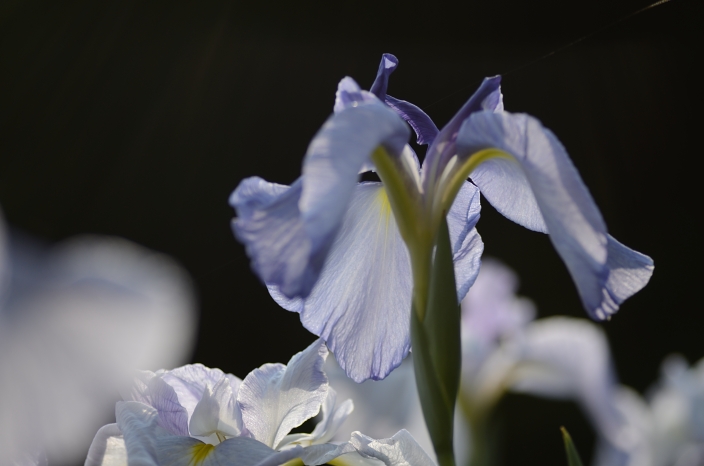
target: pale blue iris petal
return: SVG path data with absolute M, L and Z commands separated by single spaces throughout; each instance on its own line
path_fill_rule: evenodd
M 480 194 L 478 188 L 469 182 L 464 182 L 447 215 L 447 221 L 453 252 L 453 257 L 458 298 L 460 303 L 476 279 L 479 271 L 483 249 L 483 242 L 475 227 L 480 217 Z
M 412 436 L 405 430 L 401 430 L 392 437 L 387 439 L 376 440 L 366 436 L 358 432 L 354 432 L 350 442 L 363 457 L 380 460 L 386 466 L 435 466 L 433 462 L 428 455 L 418 444 Z
M 373 102 L 346 109 L 330 117 L 311 142 L 303 162 L 303 190 L 298 204 L 306 233 L 310 240 L 313 251 L 325 251 L 332 241 L 339 227 L 356 186 L 359 172 L 363 165 L 370 160 L 370 155 L 377 147 L 382 146 L 393 156 L 400 156 L 408 139 L 409 130 L 403 121 L 391 110 L 379 102 Z
M 599 310 L 608 315 L 615 313 L 621 303 L 644 287 L 648 282 L 654 270 L 653 262 L 651 258 L 625 246 L 608 234 L 608 256 L 607 263 L 609 274 L 605 287 L 604 300 Z
M 614 280 L 610 280 L 611 266 L 608 261 L 608 237 L 603 219 L 592 198 L 562 146 L 555 136 L 535 119 L 525 114 L 493 113 L 485 111 L 472 114 L 463 126 L 458 137 L 458 151 L 463 157 L 482 149 L 494 147 L 511 154 L 519 163 L 532 190 L 553 244 L 565 263 L 577 287 L 585 308 L 593 318 L 603 320 L 618 309 L 618 305 L 609 292 L 610 288 L 623 294 L 613 281 L 620 277 L 614 274 Z M 494 199 L 489 200 L 498 204 L 504 212 L 510 212 L 507 218 L 520 217 L 520 213 L 512 209 L 514 191 L 503 183 L 515 179 L 498 176 L 491 181 L 505 187 L 504 196 L 498 186 L 493 187 Z M 485 187 L 477 181 L 482 192 Z
M 244 244 L 253 269 L 267 285 L 275 285 L 287 297 L 307 296 L 315 283 L 322 267 L 327 251 L 327 241 L 323 241 L 319 248 L 315 248 L 313 241 L 306 231 L 305 224 L 298 207 L 303 187 L 302 177 L 298 179 L 291 187 L 270 183 L 258 177 L 252 177 L 242 181 L 230 197 L 230 204 L 235 208 L 237 215 L 232 224 L 233 230 L 237 238 Z M 333 236 L 335 231 L 331 231 L 328 235 Z
M 602 436 L 615 439 L 623 425 L 621 418 L 613 404 L 613 393 L 616 387 L 614 373 L 606 337 L 600 329 L 588 321 L 561 317 L 554 317 L 535 321 L 527 326 L 523 335 L 523 347 L 512 390 L 548 397 L 572 399 L 580 403 Z
M 352 379 L 358 382 L 368 379 L 382 379 L 398 366 L 410 349 L 409 319 L 411 306 L 412 276 L 408 251 L 399 233 L 384 190 L 380 183 L 364 183 L 356 186 L 355 192 L 318 282 L 306 300 L 287 300 L 273 287 L 269 288 L 273 298 L 286 309 L 300 313 L 302 322 L 309 331 L 324 338 L 341 366 Z
M 470 175 L 472 180 L 481 190 L 482 195 L 503 215 L 513 221 L 531 230 L 540 232 L 547 233 L 547 228 L 539 207 L 527 178 L 521 166 L 515 159 L 493 158 L 479 165 Z
M 305 350 L 293 356 L 287 367 L 280 364 L 266 364 L 248 374 L 240 387 L 237 400 L 241 410 L 244 427 L 250 432 L 255 439 L 275 449 L 289 431 L 317 414 L 327 394 L 328 382 L 322 368 L 328 352 L 323 341 L 318 339 Z
M 357 83 L 350 77 L 344 77 L 338 84 L 338 88 L 336 92 L 335 104 L 333 109 L 334 113 L 338 113 L 347 108 L 353 107 L 363 103 L 371 103 L 378 100 L 373 93 L 361 89 Z

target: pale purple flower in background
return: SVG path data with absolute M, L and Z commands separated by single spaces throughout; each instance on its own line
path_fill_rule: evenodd
M 232 224 L 236 237 L 243 242 L 255 270 L 280 306 L 300 314 L 304 327 L 325 339 L 343 370 L 356 381 L 385 378 L 410 351 L 410 317 L 413 287 L 426 284 L 414 282 L 414 277 L 426 277 L 433 239 L 443 216 L 447 214 L 459 301 L 476 279 L 483 246 L 475 227 L 479 217 L 479 192 L 506 217 L 532 230 L 547 233 L 570 272 L 588 314 L 601 321 L 617 311 L 621 303 L 648 283 L 653 267 L 651 259 L 620 244 L 609 235 L 599 211 L 558 138 L 531 116 L 504 112 L 499 77 L 488 78 L 441 131 L 419 107 L 386 94 L 389 76 L 399 63 L 393 55 L 384 54 L 371 92 L 364 91 L 349 77 L 339 83 L 333 114 L 313 138 L 303 161 L 302 176 L 289 187 L 271 183 L 256 177 L 243 180 L 229 198 L 238 215 Z M 390 183 L 357 183 L 360 172 L 375 168 L 374 163 L 389 163 L 379 174 L 393 178 Z M 422 167 L 407 142 L 410 132 L 404 120 L 415 130 L 419 143 L 430 145 Z
M 323 367 L 328 351 L 322 340 L 318 340 L 285 364 L 266 364 L 247 375 L 244 380 L 216 369 L 210 369 L 198 364 L 185 366 L 169 371 L 141 372 L 132 388 L 116 406 L 117 423 L 105 426 L 96 433 L 85 466 L 115 466 L 125 464 L 125 458 L 132 464 L 160 466 L 169 464 L 255 466 L 278 465 L 294 459 L 306 465 L 318 465 L 330 462 L 339 465 L 378 465 L 375 458 L 390 466 L 417 465 L 433 465 L 408 433 L 401 431 L 389 439 L 375 440 L 357 432 L 351 433 L 342 443 L 329 443 L 354 407 L 349 399 L 338 406 L 336 393 L 329 386 Z M 291 430 L 322 411 L 322 418 L 311 434 L 290 434 Z M 397 460 L 384 462 L 391 450 Z M 409 458 L 408 464 L 398 458 Z
M 674 355 L 667 358 L 662 365 L 662 376 L 658 384 L 650 390 L 644 398 L 628 387 L 620 387 L 614 399 L 615 406 L 626 421 L 622 442 L 618 445 L 604 441 L 600 442 L 594 464 L 598 466 L 701 466 L 704 462 L 704 358 L 691 368 L 681 356 Z
M 95 430 L 104 419 L 120 388 L 130 383 L 135 369 L 142 367 L 153 368 L 180 363 L 189 356 L 195 332 L 195 304 L 190 281 L 185 272 L 169 258 L 118 238 L 90 236 L 75 238 L 51 248 L 41 248 L 29 240 L 8 234 L 0 216 L 0 394 L 0 464 L 46 464 L 45 451 L 51 461 L 69 463 L 85 452 Z

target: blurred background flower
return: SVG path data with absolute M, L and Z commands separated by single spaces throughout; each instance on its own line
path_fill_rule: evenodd
M 81 460 L 97 427 L 105 421 L 121 390 L 130 385 L 136 369 L 146 367 L 169 367 L 189 358 L 197 324 L 192 286 L 186 272 L 169 258 L 118 238 L 92 236 L 76 237 L 50 249 L 43 248 L 26 238 L 7 234 L 0 216 L 0 448 L 2 465 L 47 457 L 51 464 Z

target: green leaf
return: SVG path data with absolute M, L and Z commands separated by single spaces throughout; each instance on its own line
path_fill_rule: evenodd
M 424 313 L 420 313 L 414 308 L 411 313 L 411 327 L 414 367 L 416 372 L 416 381 L 425 419 L 439 462 L 440 466 L 454 466 L 453 441 L 454 410 L 459 384 L 461 357 L 460 324 L 460 311 L 457 299 L 452 252 L 446 220 L 443 217 L 436 239 L 429 281 L 427 306 Z M 421 322 L 419 315 L 425 315 Z
M 561 427 L 561 431 L 563 436 L 568 463 L 568 466 L 582 466 L 582 462 L 570 435 L 564 427 Z

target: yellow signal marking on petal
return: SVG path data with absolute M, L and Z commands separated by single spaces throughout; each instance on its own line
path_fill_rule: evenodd
M 385 189 L 382 186 L 377 195 L 377 200 L 380 205 L 380 210 L 382 217 L 388 221 L 390 217 L 391 213 L 391 205 L 388 196 Z
M 192 458 L 189 464 L 193 466 L 197 466 L 202 463 L 215 448 L 215 446 L 211 444 L 201 443 L 193 446 L 191 452 Z

